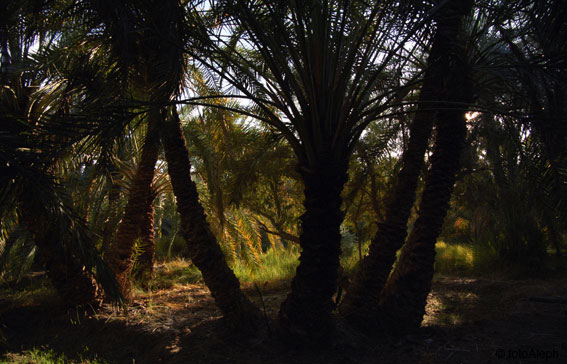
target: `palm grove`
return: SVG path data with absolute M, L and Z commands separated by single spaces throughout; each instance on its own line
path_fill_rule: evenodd
M 566 90 L 566 4 L 561 1 L 279 1 L 226 0 L 210 1 L 56 1 L 7 1 L 0 7 L 2 64 L 0 182 L 3 275 L 26 268 L 26 256 L 44 268 L 65 304 L 99 306 L 103 300 L 128 303 L 134 278 L 144 286 L 152 276 L 156 234 L 169 234 L 185 241 L 184 253 L 197 267 L 229 326 L 254 336 L 265 326 L 260 310 L 243 293 L 231 267 L 238 259 L 260 266 L 264 250 L 300 246 L 299 263 L 277 321 L 282 338 L 317 343 L 325 342 L 333 332 L 337 315 L 365 333 L 393 335 L 420 327 L 433 275 L 436 239 L 457 236 L 490 247 L 499 264 L 517 261 L 542 267 L 550 251 L 559 256 L 565 249 L 567 131 L 564 118 Z M 339 257 L 348 237 L 358 243 L 358 263 L 339 302 L 336 291 L 343 274 Z M 458 221 L 468 221 L 465 233 L 454 227 Z

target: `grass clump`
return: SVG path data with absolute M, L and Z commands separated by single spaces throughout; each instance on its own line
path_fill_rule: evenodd
M 241 282 L 254 283 L 276 282 L 278 281 L 291 280 L 295 274 L 295 271 L 299 263 L 299 247 L 295 246 L 288 246 L 290 247 L 279 249 L 270 249 L 266 252 L 260 255 L 261 261 L 260 265 L 251 266 L 239 260 L 237 260 L 233 268 L 234 272 Z
M 438 241 L 436 244 L 436 248 L 435 271 L 439 273 L 449 274 L 462 273 L 469 273 L 475 270 L 476 256 L 475 251 L 472 246 L 465 244 L 448 244 L 442 241 Z
M 87 358 L 83 357 L 88 350 L 85 348 L 85 354 L 81 354 L 77 360 L 72 360 L 68 358 L 63 354 L 58 354 L 48 347 L 44 346 L 44 347 L 35 348 L 19 353 L 10 353 L 6 354 L 0 358 L 0 364 L 6 364 L 10 363 L 15 364 L 27 364 L 31 363 L 36 364 L 108 364 L 108 362 L 97 357 L 91 358 Z
M 29 306 L 41 303 L 57 300 L 58 298 L 49 280 L 45 274 L 23 279 L 16 284 L 12 284 L 4 283 L 0 284 L 0 302 L 9 302 L 13 306 Z
M 170 289 L 176 284 L 182 285 L 191 284 L 199 282 L 202 278 L 201 272 L 189 261 L 182 258 L 177 258 L 170 261 L 165 262 L 156 266 L 154 272 L 154 276 L 151 280 L 149 286 L 155 289 Z

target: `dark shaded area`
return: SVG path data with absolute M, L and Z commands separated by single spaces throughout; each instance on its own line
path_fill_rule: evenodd
M 181 363 L 462 363 L 562 363 L 567 357 L 567 304 L 532 301 L 533 297 L 567 297 L 567 282 L 565 278 L 517 280 L 471 279 L 446 277 L 438 277 L 429 296 L 425 324 L 418 332 L 395 340 L 368 337 L 357 332 L 338 319 L 336 335 L 327 347 L 315 350 L 294 348 L 283 344 L 274 334 L 262 340 L 243 341 L 240 336 L 227 329 L 207 290 L 199 285 L 188 285 L 137 297 L 126 315 L 107 307 L 98 315 L 78 317 L 76 312 L 66 310 L 51 292 L 42 298 L 41 303 L 14 306 L 14 301 L 4 298 L 0 300 L 0 321 L 5 340 L 0 345 L 0 356 L 47 345 L 57 353 L 63 353 L 70 359 L 94 356 L 112 363 Z M 271 289 L 263 294 L 268 316 L 275 319 L 279 305 L 286 295 L 287 290 Z M 532 349 L 552 356 L 536 358 L 509 358 L 508 355 L 522 355 L 519 350 L 529 354 Z M 255 303 L 259 298 L 249 289 Z M 277 330 L 273 319 L 271 325 L 272 331 Z M 503 358 L 497 357 L 502 353 L 507 356 Z

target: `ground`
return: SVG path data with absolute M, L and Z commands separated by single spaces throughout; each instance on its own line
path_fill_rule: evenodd
M 567 363 L 567 278 L 557 277 L 544 279 L 516 280 L 492 278 L 471 278 L 440 276 L 435 278 L 422 330 L 397 340 L 376 339 L 361 335 L 339 320 L 336 338 L 326 349 L 292 348 L 282 343 L 274 335 L 278 308 L 288 289 L 285 285 L 246 287 L 246 291 L 260 307 L 264 304 L 269 326 L 265 339 L 246 341 L 226 329 L 207 289 L 201 284 L 177 284 L 170 288 L 149 293 L 139 292 L 127 312 L 107 306 L 100 313 L 83 316 L 64 309 L 53 294 L 45 290 L 33 297 L 29 289 L 26 294 L 0 296 L 0 362 L 17 361 L 27 349 L 42 347 L 61 353 L 71 360 L 95 357 L 109 363 L 267 363 L 272 364 L 295 363 L 414 363 Z

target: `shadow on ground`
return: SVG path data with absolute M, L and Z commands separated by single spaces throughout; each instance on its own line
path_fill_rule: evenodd
M 0 346 L 0 356 L 46 346 L 73 359 L 95 356 L 111 363 L 265 363 L 273 364 L 294 363 L 415 363 L 564 363 L 567 359 L 567 305 L 559 300 L 537 300 L 546 297 L 567 297 L 567 279 L 510 281 L 440 277 L 436 279 L 428 301 L 427 314 L 422 329 L 414 334 L 388 342 L 367 337 L 358 333 L 339 320 L 337 337 L 326 349 L 312 350 L 291 348 L 283 344 L 273 335 L 268 335 L 262 340 L 244 341 L 238 335 L 227 330 L 206 289 L 199 285 L 177 286 L 170 290 L 141 294 L 126 313 L 107 307 L 97 315 L 80 317 L 74 312 L 64 310 L 56 299 L 16 306 L 11 302 L 0 299 L 0 323 L 4 338 Z M 275 317 L 280 303 L 285 297 L 285 291 L 264 292 L 263 298 L 268 316 Z M 275 323 L 270 321 L 270 330 L 274 331 Z

